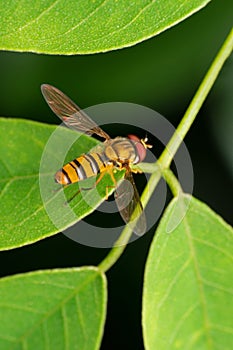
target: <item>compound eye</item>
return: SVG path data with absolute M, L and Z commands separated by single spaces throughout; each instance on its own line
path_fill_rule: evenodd
M 146 149 L 144 145 L 143 145 L 141 141 L 136 135 L 130 134 L 129 136 L 128 134 L 128 138 L 133 141 L 134 141 L 136 149 L 137 149 L 138 160 L 137 163 L 141 162 L 145 159 L 146 153 Z

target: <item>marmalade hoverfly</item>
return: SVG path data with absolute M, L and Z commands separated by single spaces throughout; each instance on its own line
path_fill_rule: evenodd
M 67 185 L 84 180 L 90 177 L 99 175 L 96 185 L 106 173 L 109 173 L 115 185 L 115 199 L 120 213 L 124 221 L 131 226 L 134 232 L 139 235 L 145 234 L 146 229 L 146 221 L 145 216 L 138 192 L 133 179 L 132 172 L 139 172 L 139 170 L 131 170 L 131 165 L 143 161 L 146 155 L 146 149 L 153 147 L 146 144 L 147 138 L 140 140 L 136 135 L 128 135 L 128 137 L 117 137 L 113 139 L 105 132 L 70 99 L 58 89 L 48 84 L 43 84 L 41 88 L 43 96 L 51 109 L 68 127 L 85 133 L 89 135 L 95 134 L 106 140 L 102 144 L 95 147 L 88 153 L 82 155 L 65 165 L 55 173 L 55 181 L 62 185 Z M 113 174 L 114 169 L 122 170 L 125 169 L 125 174 L 124 179 L 129 181 L 123 181 L 117 184 Z

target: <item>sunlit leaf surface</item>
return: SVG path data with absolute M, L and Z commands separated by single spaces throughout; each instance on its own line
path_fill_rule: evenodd
M 146 266 L 143 299 L 143 325 L 145 348 L 151 350 L 158 349 L 162 350 L 183 349 L 195 350 L 200 349 L 206 350 L 213 349 L 231 349 L 233 342 L 233 284 L 232 280 L 233 270 L 233 229 L 205 204 L 185 194 L 178 200 L 173 198 L 162 219 L 151 247 Z M 167 234 L 167 228 L 171 223 L 172 215 L 179 215 L 190 200 L 189 209 L 182 221 L 171 233 Z
M 5 350 L 18 349 L 35 349 L 39 350 L 48 349 L 52 350 L 99 349 L 102 336 L 106 312 L 106 301 L 107 297 L 105 276 L 100 273 L 95 267 L 87 267 L 86 268 L 43 271 L 34 272 L 23 275 L 17 275 L 0 280 L 0 348 Z
M 43 53 L 58 54 L 70 54 L 102 52 L 133 45 L 158 34 L 186 18 L 207 4 L 211 0 L 180 0 L 176 1 L 172 0 L 160 0 L 156 1 L 146 0 L 129 1 L 122 0 L 118 1 L 112 0 L 71 0 L 67 1 L 63 0 L 48 0 L 38 1 L 32 6 L 31 0 L 23 0 L 19 1 L 10 1 L 4 2 L 4 6 L 0 6 L 0 48 L 5 50 L 28 51 Z

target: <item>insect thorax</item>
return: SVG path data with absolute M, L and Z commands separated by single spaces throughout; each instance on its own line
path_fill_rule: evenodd
M 103 152 L 105 156 L 107 161 L 113 162 L 128 163 L 137 163 L 138 161 L 138 156 L 137 151 L 135 147 L 134 142 L 127 138 L 120 137 L 116 137 L 115 139 L 108 140 L 106 143 L 105 147 L 104 152 Z

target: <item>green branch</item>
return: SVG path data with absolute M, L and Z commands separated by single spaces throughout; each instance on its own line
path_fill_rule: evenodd
M 178 181 L 172 172 L 169 168 L 172 160 L 180 145 L 184 139 L 205 100 L 215 81 L 224 63 L 231 53 L 233 49 L 233 29 L 232 29 L 208 71 L 189 106 L 176 131 L 168 143 L 165 149 L 156 164 L 152 164 L 144 163 L 140 164 L 140 169 L 144 171 L 152 174 L 144 190 L 141 198 L 143 206 L 146 206 L 156 187 L 162 175 L 168 184 L 174 196 L 177 196 L 182 190 Z M 99 268 L 104 272 L 110 269 L 111 267 L 118 259 L 123 252 L 132 234 L 132 230 L 127 224 L 119 237 L 114 246 L 110 251 L 106 258 L 99 264 Z

